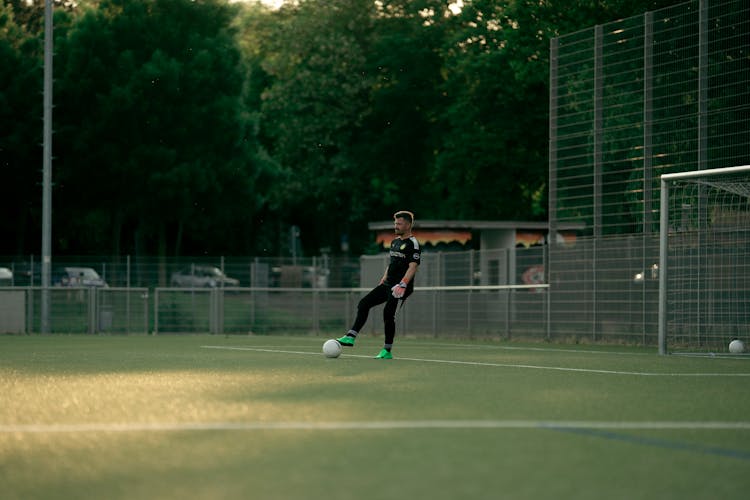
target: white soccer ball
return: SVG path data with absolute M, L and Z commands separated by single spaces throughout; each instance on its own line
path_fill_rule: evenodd
M 342 351 L 342 347 L 338 340 L 331 339 L 326 341 L 323 345 L 322 350 L 324 354 L 328 358 L 338 358 Z
M 745 345 L 744 344 L 741 340 L 737 339 L 733 340 L 729 343 L 729 352 L 732 353 L 743 353 L 745 349 Z

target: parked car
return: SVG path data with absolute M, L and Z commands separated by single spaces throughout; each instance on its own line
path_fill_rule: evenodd
M 8 268 L 4 267 L 0 267 L 0 286 L 13 286 L 13 272 Z
M 170 282 L 172 286 L 177 287 L 193 288 L 202 287 L 235 287 L 239 286 L 239 280 L 226 276 L 219 268 L 212 266 L 190 266 L 172 274 Z
M 56 286 L 69 287 L 108 287 L 108 285 L 93 268 L 87 267 L 65 267 L 55 272 L 53 282 Z
M 329 279 L 330 270 L 324 268 L 309 266 L 303 266 L 286 265 L 278 267 L 271 268 L 271 286 L 287 288 L 327 288 Z

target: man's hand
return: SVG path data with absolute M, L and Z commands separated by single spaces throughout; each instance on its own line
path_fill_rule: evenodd
M 400 283 L 396 285 L 391 288 L 393 297 L 399 299 L 403 297 L 405 293 L 407 285 L 404 281 L 401 281 Z

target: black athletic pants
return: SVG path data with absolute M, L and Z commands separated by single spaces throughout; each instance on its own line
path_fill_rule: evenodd
M 385 338 L 385 344 L 392 344 L 395 336 L 395 315 L 399 300 L 393 297 L 390 287 L 384 283 L 376 287 L 360 300 L 358 306 L 356 319 L 351 329 L 359 333 L 368 319 L 369 311 L 372 307 L 385 303 L 383 311 Z M 404 297 L 400 300 L 404 300 L 413 292 L 413 286 L 407 286 Z

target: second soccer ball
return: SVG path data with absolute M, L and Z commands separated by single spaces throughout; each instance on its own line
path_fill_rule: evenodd
M 732 353 L 740 353 L 744 352 L 745 348 L 744 344 L 741 340 L 737 339 L 733 340 L 729 343 L 729 352 Z

